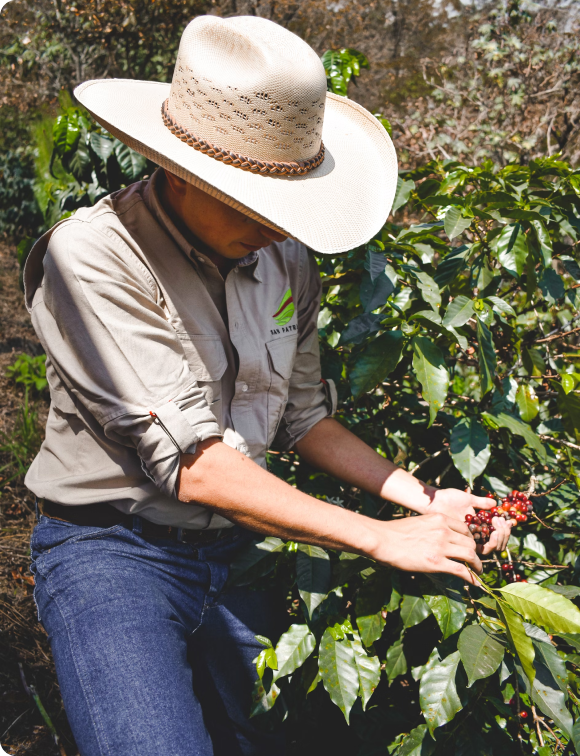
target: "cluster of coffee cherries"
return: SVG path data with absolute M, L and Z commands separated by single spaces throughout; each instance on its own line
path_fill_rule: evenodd
M 520 573 L 516 571 L 514 564 L 511 562 L 506 562 L 501 565 L 501 569 L 503 573 L 504 578 L 507 583 L 522 582 L 528 582 L 524 578 Z M 501 555 L 502 558 L 508 558 L 508 552 L 502 552 Z
M 533 506 L 531 501 L 525 493 L 514 490 L 507 497 L 503 498 L 499 506 L 495 506 L 488 510 L 480 510 L 476 515 L 466 514 L 465 521 L 476 542 L 482 545 L 486 544 L 494 530 L 492 523 L 492 517 L 502 517 L 511 522 L 512 526 L 526 522 L 533 512 Z M 488 494 L 486 498 L 496 499 L 492 494 Z

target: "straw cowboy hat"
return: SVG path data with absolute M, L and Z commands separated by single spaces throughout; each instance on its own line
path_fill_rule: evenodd
M 199 16 L 184 29 L 171 85 L 155 82 L 115 79 L 86 81 L 75 90 L 75 96 L 102 126 L 137 152 L 249 216 L 300 241 L 317 252 L 330 254 L 346 251 L 368 241 L 380 229 L 388 217 L 396 189 L 397 163 L 394 147 L 384 127 L 367 110 L 347 98 L 326 92 L 326 76 L 322 63 L 309 45 L 287 30 L 264 18 Z

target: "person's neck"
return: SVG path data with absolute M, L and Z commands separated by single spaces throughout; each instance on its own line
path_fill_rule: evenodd
M 186 224 L 171 199 L 164 176 L 161 176 L 158 185 L 158 196 L 163 208 L 170 218 L 178 230 L 193 248 L 207 257 L 211 262 L 215 264 L 224 280 L 228 274 L 236 265 L 238 261 L 234 259 L 230 259 L 223 256 L 216 252 L 196 236 Z

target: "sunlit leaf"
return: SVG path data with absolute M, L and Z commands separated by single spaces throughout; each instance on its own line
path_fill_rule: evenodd
M 382 334 L 369 343 L 357 358 L 356 364 L 349 377 L 354 398 L 360 397 L 365 392 L 370 391 L 387 378 L 390 373 L 398 364 L 403 346 L 403 333 L 399 331 L 390 331 Z
M 570 601 L 563 596 L 541 587 L 530 583 L 512 583 L 500 589 L 506 601 L 527 620 L 541 626 L 549 633 L 580 633 L 580 610 Z
M 524 624 L 521 617 L 507 605 L 503 604 L 498 605 L 498 615 L 506 626 L 507 631 L 507 635 L 513 646 L 517 654 L 523 669 L 528 679 L 532 685 L 535 678 L 534 661 L 535 651 L 531 640 L 525 632 Z
M 463 707 L 456 690 L 455 678 L 460 658 L 460 652 L 456 651 L 425 672 L 421 679 L 420 686 L 420 706 L 431 733 L 438 727 L 451 721 L 454 717 Z
M 364 711 L 380 680 L 381 666 L 379 658 L 375 655 L 370 657 L 366 652 L 356 634 L 352 641 L 352 645 L 354 652 L 354 659 L 359 678 L 359 693 Z
M 355 661 L 355 652 L 350 639 L 336 640 L 328 627 L 321 638 L 319 653 L 319 668 L 324 686 L 333 702 L 342 710 L 348 724 L 351 709 L 357 697 L 360 683 L 359 676 Z
M 314 611 L 325 598 L 330 589 L 331 569 L 329 555 L 324 549 L 307 544 L 299 543 L 296 558 L 296 579 L 299 593 L 306 606 L 311 618 Z
M 478 353 L 482 393 L 484 395 L 493 388 L 493 378 L 495 377 L 497 366 L 497 358 L 495 353 L 495 349 L 491 332 L 479 317 L 477 323 Z
M 443 319 L 442 324 L 446 327 L 459 327 L 465 324 L 474 314 L 474 308 L 473 301 L 464 295 L 459 295 L 448 305 L 447 310 Z
M 405 674 L 407 671 L 407 661 L 405 657 L 402 640 L 399 640 L 389 647 L 386 657 L 385 666 L 385 673 L 389 681 L 394 680 L 397 676 Z
M 422 393 L 424 400 L 428 402 L 430 413 L 430 426 L 434 421 L 438 412 L 444 405 L 449 386 L 449 373 L 442 353 L 438 346 L 426 337 L 416 336 L 412 343 L 414 355 L 413 360 L 413 368 L 422 387 Z
M 496 247 L 499 261 L 508 273 L 519 278 L 523 274 L 528 253 L 528 247 L 526 237 L 521 224 L 517 223 L 507 225 L 496 239 Z
M 474 479 L 483 473 L 489 461 L 491 454 L 491 449 L 488 435 L 483 426 L 477 417 L 463 418 L 453 428 L 451 435 L 450 452 L 455 466 L 472 488 Z
M 465 218 L 463 217 L 460 209 L 456 207 L 451 207 L 445 215 L 444 224 L 445 231 L 450 240 L 451 240 L 458 236 L 470 226 L 473 218 Z
M 504 656 L 506 644 L 501 642 L 500 637 L 492 634 L 479 625 L 473 624 L 465 628 L 461 633 L 458 640 L 458 647 L 463 665 L 468 675 L 468 688 L 477 680 L 488 677 L 497 670 Z
M 292 674 L 298 667 L 302 666 L 313 651 L 316 645 L 316 639 L 310 630 L 307 625 L 293 624 L 280 638 L 276 647 L 277 670 L 274 674 L 274 680 Z
M 537 415 L 539 411 L 539 401 L 532 386 L 528 384 L 521 384 L 518 388 L 516 399 L 521 418 L 526 422 L 531 422 Z
M 404 739 L 401 746 L 397 752 L 397 756 L 431 756 L 435 750 L 436 746 L 435 742 L 429 734 L 429 728 L 425 725 L 419 725 L 408 734 Z
M 430 615 L 431 611 L 428 605 L 423 598 L 409 595 L 404 595 L 401 607 L 401 618 L 405 628 L 412 627 L 420 623 Z

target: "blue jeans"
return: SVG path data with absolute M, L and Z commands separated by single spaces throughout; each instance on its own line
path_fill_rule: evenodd
M 277 756 L 286 752 L 281 733 L 264 732 L 248 717 L 256 671 L 252 661 L 262 648 L 254 638 L 257 633 L 276 639 L 283 629 L 283 612 L 278 616 L 270 594 L 241 588 L 224 590 L 229 563 L 250 535 L 237 527 L 230 536 L 202 548 L 166 540 L 143 539 L 138 533 L 119 525 L 107 529 L 76 525 L 41 516 L 31 538 L 32 564 L 39 617 L 49 636 L 63 701 L 81 756 Z

